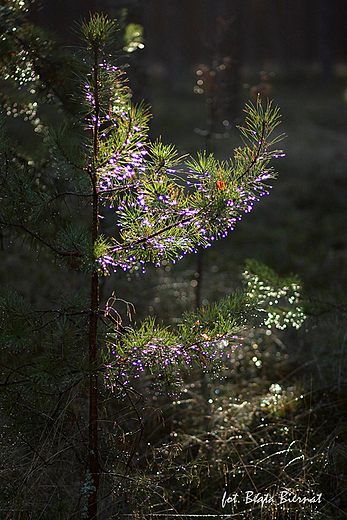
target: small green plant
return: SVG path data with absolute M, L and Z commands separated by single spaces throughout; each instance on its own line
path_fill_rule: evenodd
M 273 286 L 257 286 L 234 293 L 221 301 L 184 315 L 177 329 L 167 329 L 150 318 L 141 323 L 126 322 L 118 306 L 126 303 L 128 317 L 132 318 L 132 307 L 113 293 L 102 301 L 100 291 L 102 277 L 115 273 L 144 271 L 147 263 L 174 262 L 224 237 L 271 187 L 266 183 L 276 175 L 269 162 L 284 154 L 273 148 L 282 136 L 271 136 L 279 123 L 279 109 L 268 103 L 264 109 L 261 103 L 246 105 L 246 122 L 240 129 L 244 142 L 229 161 L 219 161 L 211 154 L 201 153 L 195 158 L 181 158 L 173 146 L 148 140 L 149 110 L 142 104 L 134 106 L 124 73 L 115 61 L 116 24 L 105 16 L 96 14 L 79 26 L 83 49 L 70 61 L 79 80 L 78 89 L 66 96 L 66 105 L 74 107 L 62 125 L 33 125 L 45 145 L 45 164 L 35 158 L 40 154 L 21 154 L 3 133 L 1 144 L 1 196 L 0 227 L 9 242 L 16 237 L 30 241 L 38 251 L 48 250 L 54 263 L 82 273 L 89 290 L 60 296 L 50 307 L 37 310 L 21 296 L 10 290 L 1 296 L 1 396 L 5 446 L 16 444 L 22 466 L 13 469 L 9 460 L 6 467 L 10 478 L 4 480 L 1 506 L 12 518 L 51 517 L 57 509 L 68 509 L 67 518 L 82 514 L 90 520 L 105 517 L 107 508 L 113 512 L 124 510 L 125 482 L 133 482 L 132 470 L 137 447 L 143 435 L 144 424 L 137 407 L 142 398 L 136 387 L 139 378 L 151 373 L 153 382 L 179 388 L 186 368 L 223 366 L 220 360 L 240 343 L 242 335 L 263 312 L 270 319 L 262 301 L 273 296 Z M 30 47 L 20 67 L 6 57 L 2 63 L 3 80 L 34 93 L 43 83 L 39 54 L 33 49 L 41 39 L 38 35 L 34 42 L 12 34 L 6 23 L 7 15 L 15 22 L 23 2 L 13 2 L 2 8 L 3 40 L 7 47 L 17 44 Z M 290 294 L 287 302 L 298 310 L 298 282 L 286 280 L 285 287 L 295 288 L 293 301 Z M 124 401 L 128 402 L 133 414 L 127 423 L 122 411 Z M 108 504 L 107 497 L 113 494 L 117 508 Z M 279 295 L 287 298 L 288 290 L 278 287 Z M 21 482 L 16 492 L 11 492 L 13 482 Z M 287 322 L 288 310 L 278 310 Z

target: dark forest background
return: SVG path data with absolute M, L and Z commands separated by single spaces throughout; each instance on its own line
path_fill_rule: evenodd
M 164 142 L 173 142 L 181 153 L 193 153 L 206 147 L 222 159 L 230 156 L 234 147 L 241 143 L 235 126 L 243 121 L 243 105 L 250 100 L 254 102 L 259 92 L 265 100 L 269 96 L 280 106 L 283 119 L 281 130 L 289 136 L 282 144 L 287 156 L 278 163 L 279 177 L 270 196 L 263 200 L 227 239 L 204 254 L 204 271 L 206 284 L 201 280 L 199 300 L 216 298 L 234 288 L 233 277 L 247 257 L 256 257 L 284 275 L 291 272 L 297 273 L 309 289 L 316 293 L 344 300 L 347 281 L 346 261 L 347 237 L 345 230 L 347 183 L 346 179 L 347 97 L 347 40 L 346 36 L 347 4 L 344 0 L 140 0 L 58 1 L 41 0 L 33 4 L 31 15 L 32 21 L 50 30 L 63 45 L 73 46 L 78 44 L 74 23 L 94 11 L 103 12 L 126 23 L 140 24 L 143 28 L 144 48 L 121 58 L 131 66 L 127 68 L 135 101 L 145 100 L 152 106 L 151 138 L 161 136 Z M 168 267 L 161 276 L 161 270 L 153 270 L 155 291 L 134 289 L 134 302 L 140 316 L 152 311 L 169 322 L 196 299 L 189 281 L 197 267 L 194 259 Z M 168 309 L 162 302 L 169 299 L 162 293 L 164 288 L 175 294 Z M 189 273 L 187 282 L 182 274 L 186 269 Z M 130 284 L 126 290 L 131 296 L 133 288 Z M 153 283 L 147 277 L 147 288 Z
M 159 63 L 167 68 L 174 77 L 190 70 L 202 61 L 210 60 L 216 50 L 216 33 L 222 30 L 225 34 L 223 49 L 240 66 L 245 64 L 257 66 L 261 63 L 268 62 L 285 67 L 316 62 L 323 68 L 325 73 L 329 75 L 336 60 L 346 60 L 347 46 L 345 27 L 347 12 L 347 4 L 342 0 L 187 0 L 142 0 L 82 0 L 53 2 L 48 0 L 38 1 L 32 16 L 35 22 L 57 33 L 64 43 L 71 44 L 77 41 L 71 29 L 74 21 L 87 16 L 90 11 L 102 11 L 113 17 L 118 15 L 122 9 L 127 8 L 129 20 L 144 25 L 148 63 L 152 64 Z

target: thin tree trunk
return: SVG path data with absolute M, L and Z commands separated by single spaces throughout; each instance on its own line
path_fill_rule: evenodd
M 93 481 L 93 492 L 89 495 L 88 502 L 88 506 L 89 520 L 97 520 L 97 497 L 99 485 L 98 441 L 98 376 L 95 370 L 97 366 L 97 329 L 99 298 L 99 282 L 97 272 L 92 275 L 91 294 L 91 302 L 92 304 L 90 322 L 89 355 L 89 363 L 91 371 L 89 385 L 89 467 L 90 475 Z
M 89 344 L 89 365 L 90 369 L 89 392 L 89 469 L 92 480 L 93 490 L 88 499 L 88 515 L 89 520 L 97 520 L 97 500 L 99 484 L 98 440 L 98 375 L 96 370 L 98 363 L 97 329 L 98 325 L 99 297 L 99 277 L 97 271 L 92 274 L 91 285 L 91 310 L 90 321 Z M 95 184 L 94 188 L 93 207 L 93 247 L 98 235 L 98 194 Z
M 96 268 L 92 274 L 91 283 L 91 308 L 90 323 L 89 346 L 89 363 L 90 369 L 89 394 L 89 467 L 90 475 L 93 481 L 93 490 L 88 498 L 88 520 L 97 520 L 98 493 L 100 472 L 98 458 L 98 376 L 97 372 L 98 358 L 97 332 L 98 324 L 99 298 L 99 277 Z M 98 238 L 99 228 L 99 205 L 98 182 L 96 173 L 99 144 L 98 136 L 100 111 L 98 67 L 98 51 L 95 47 L 94 58 L 94 95 L 95 107 L 94 114 L 93 141 L 94 171 L 90 174 L 93 190 L 92 236 L 92 245 L 93 251 Z

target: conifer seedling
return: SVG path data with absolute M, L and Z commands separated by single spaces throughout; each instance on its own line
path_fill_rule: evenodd
M 25 470 L 25 485 L 11 491 L 13 503 L 27 507 L 37 519 L 63 505 L 68 511 L 62 518 L 102 519 L 105 496 L 119 493 L 125 479 L 130 480 L 132 449 L 124 455 L 110 455 L 105 439 L 112 437 L 118 419 L 107 415 L 107 400 L 129 399 L 135 408 L 136 394 L 134 382 L 150 371 L 157 380 L 180 386 L 180 367 L 186 370 L 195 365 L 207 368 L 220 360 L 222 354 L 236 344 L 243 330 L 250 327 L 255 316 L 265 316 L 267 326 L 293 324 L 299 326 L 304 318 L 299 304 L 300 288 L 296 279 L 281 280 L 272 272 L 253 262 L 247 269 L 245 289 L 194 312 L 187 312 L 175 329 L 164 327 L 152 319 L 125 327 L 118 306 L 119 298 L 127 298 L 115 292 L 106 296 L 106 303 L 100 300 L 101 277 L 144 269 L 148 262 L 159 266 L 165 261 L 176 261 L 224 238 L 270 189 L 268 182 L 276 176 L 271 161 L 284 154 L 274 148 L 282 136 L 273 134 L 279 123 L 279 109 L 269 102 L 266 106 L 247 104 L 245 124 L 240 129 L 244 145 L 235 150 L 233 158 L 223 162 L 204 152 L 194 157 L 180 157 L 174 146 L 148 139 L 150 112 L 144 104 L 134 105 L 124 72 L 115 61 L 116 24 L 103 15 L 96 14 L 79 26 L 83 49 L 74 60 L 80 90 L 70 93 L 71 115 L 63 124 L 39 129 L 50 158 L 44 167 L 21 155 L 4 133 L 1 141 L 0 226 L 5 236 L 19 236 L 51 252 L 56 262 L 82 272 L 90 285 L 88 302 L 73 291 L 51 309 L 35 309 L 21 295 L 10 290 L 0 295 L 2 415 L 17 434 Z M 52 503 L 44 505 L 40 499 L 45 485 L 52 486 Z M 22 80 L 29 90 L 40 82 L 35 72 Z M 8 65 L 5 80 L 17 81 L 18 70 Z M 26 58 L 33 71 L 39 59 L 33 52 Z M 11 46 L 13 35 L 5 31 L 4 41 Z M 22 416 L 29 417 L 25 425 L 19 426 Z M 70 501 L 65 497 L 67 487 L 73 497 Z M 20 478 L 13 469 L 12 481 Z M 38 482 L 37 493 L 30 491 Z M 82 482 L 75 493 L 76 482 Z

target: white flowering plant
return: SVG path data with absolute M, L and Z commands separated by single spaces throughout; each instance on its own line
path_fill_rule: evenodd
M 253 259 L 247 261 L 247 267 L 243 274 L 244 281 L 250 296 L 255 298 L 258 311 L 263 314 L 264 325 L 269 328 L 273 325 L 280 330 L 284 330 L 289 324 L 298 330 L 306 318 L 301 292 L 302 288 L 297 276 L 282 278 L 277 275 L 274 270 L 260 263 Z

